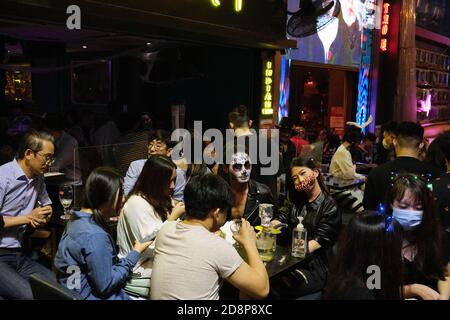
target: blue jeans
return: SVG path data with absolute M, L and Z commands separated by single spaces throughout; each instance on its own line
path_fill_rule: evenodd
M 0 249 L 0 296 L 5 299 L 28 300 L 33 300 L 33 294 L 28 279 L 31 274 L 38 274 L 50 280 L 56 281 L 56 275 L 50 270 L 38 263 L 25 256 L 21 251 L 17 251 L 5 249 Z

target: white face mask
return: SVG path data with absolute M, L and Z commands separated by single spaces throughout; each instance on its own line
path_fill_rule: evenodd
M 231 163 L 229 166 L 230 173 L 234 176 L 239 183 L 246 183 L 249 181 L 252 167 L 250 159 L 248 154 L 241 152 L 239 152 L 235 154 L 234 153 L 232 158 Z
M 415 210 L 409 210 L 393 207 L 393 217 L 402 227 L 405 231 L 409 231 L 415 229 L 421 224 L 423 216 L 423 211 Z

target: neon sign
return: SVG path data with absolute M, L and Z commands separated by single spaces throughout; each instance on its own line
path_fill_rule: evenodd
M 237 13 L 238 12 L 242 11 L 243 5 L 243 0 L 234 0 L 234 9 Z M 221 5 L 221 0 L 210 0 L 211 4 L 215 7 L 220 7 Z
M 372 59 L 372 55 L 373 35 L 372 31 L 374 26 L 373 23 L 376 12 L 375 7 L 376 9 L 377 0 L 369 0 L 366 3 L 365 22 L 363 26 L 363 31 L 361 45 L 361 63 L 359 71 L 358 92 L 357 108 L 356 123 L 359 125 L 363 125 L 367 120 L 368 116 L 370 113 L 369 97 L 370 89 L 370 82 Z M 365 132 L 365 127 L 361 130 Z
M 269 60 L 265 63 L 264 72 L 264 78 L 263 102 L 262 115 L 272 115 L 273 113 L 273 93 L 272 95 L 273 89 L 273 76 L 274 72 L 273 67 L 273 62 Z
M 388 41 L 387 36 L 389 28 L 389 21 L 390 17 L 389 12 L 390 4 L 388 3 L 384 3 L 383 6 L 382 24 L 381 28 L 381 32 L 382 38 L 381 37 L 380 47 L 381 51 L 387 51 L 387 47 Z
M 425 112 L 427 117 L 428 117 L 432 107 L 431 100 L 431 95 L 429 90 L 427 90 L 426 99 L 424 100 L 419 100 L 418 102 L 420 105 L 419 111 L 421 112 Z

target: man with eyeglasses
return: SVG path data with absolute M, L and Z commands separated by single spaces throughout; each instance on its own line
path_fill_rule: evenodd
M 34 299 L 28 280 L 30 275 L 38 274 L 51 280 L 55 280 L 54 274 L 43 266 L 27 257 L 22 250 L 22 243 L 24 234 L 28 226 L 35 228 L 46 224 L 50 219 L 52 212 L 51 201 L 47 193 L 43 175 L 54 160 L 54 141 L 52 135 L 42 132 L 31 131 L 27 133 L 22 137 L 17 151 L 16 158 L 0 167 L 0 215 L 5 219 L 5 227 L 0 233 L 0 296 L 6 299 Z
M 175 143 L 171 141 L 171 137 L 169 132 L 165 130 L 158 130 L 149 138 L 148 149 L 148 157 L 155 155 L 165 155 L 170 157 Z M 142 170 L 147 159 L 132 161 L 127 171 L 124 181 L 124 190 L 126 196 L 134 186 Z M 183 202 L 183 193 L 186 182 L 186 174 L 182 169 L 178 168 L 176 170 L 176 185 L 172 197 L 174 200 Z

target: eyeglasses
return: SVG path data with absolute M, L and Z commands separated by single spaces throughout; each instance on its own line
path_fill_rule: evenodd
M 148 148 L 149 150 L 153 148 L 157 150 L 161 150 L 166 148 L 167 147 L 164 143 L 156 142 L 158 143 L 151 142 L 150 144 L 149 142 Z
M 55 161 L 55 158 L 53 154 L 43 154 L 40 152 L 33 152 L 36 154 L 40 156 L 44 159 L 46 164 L 48 165 L 52 165 Z

